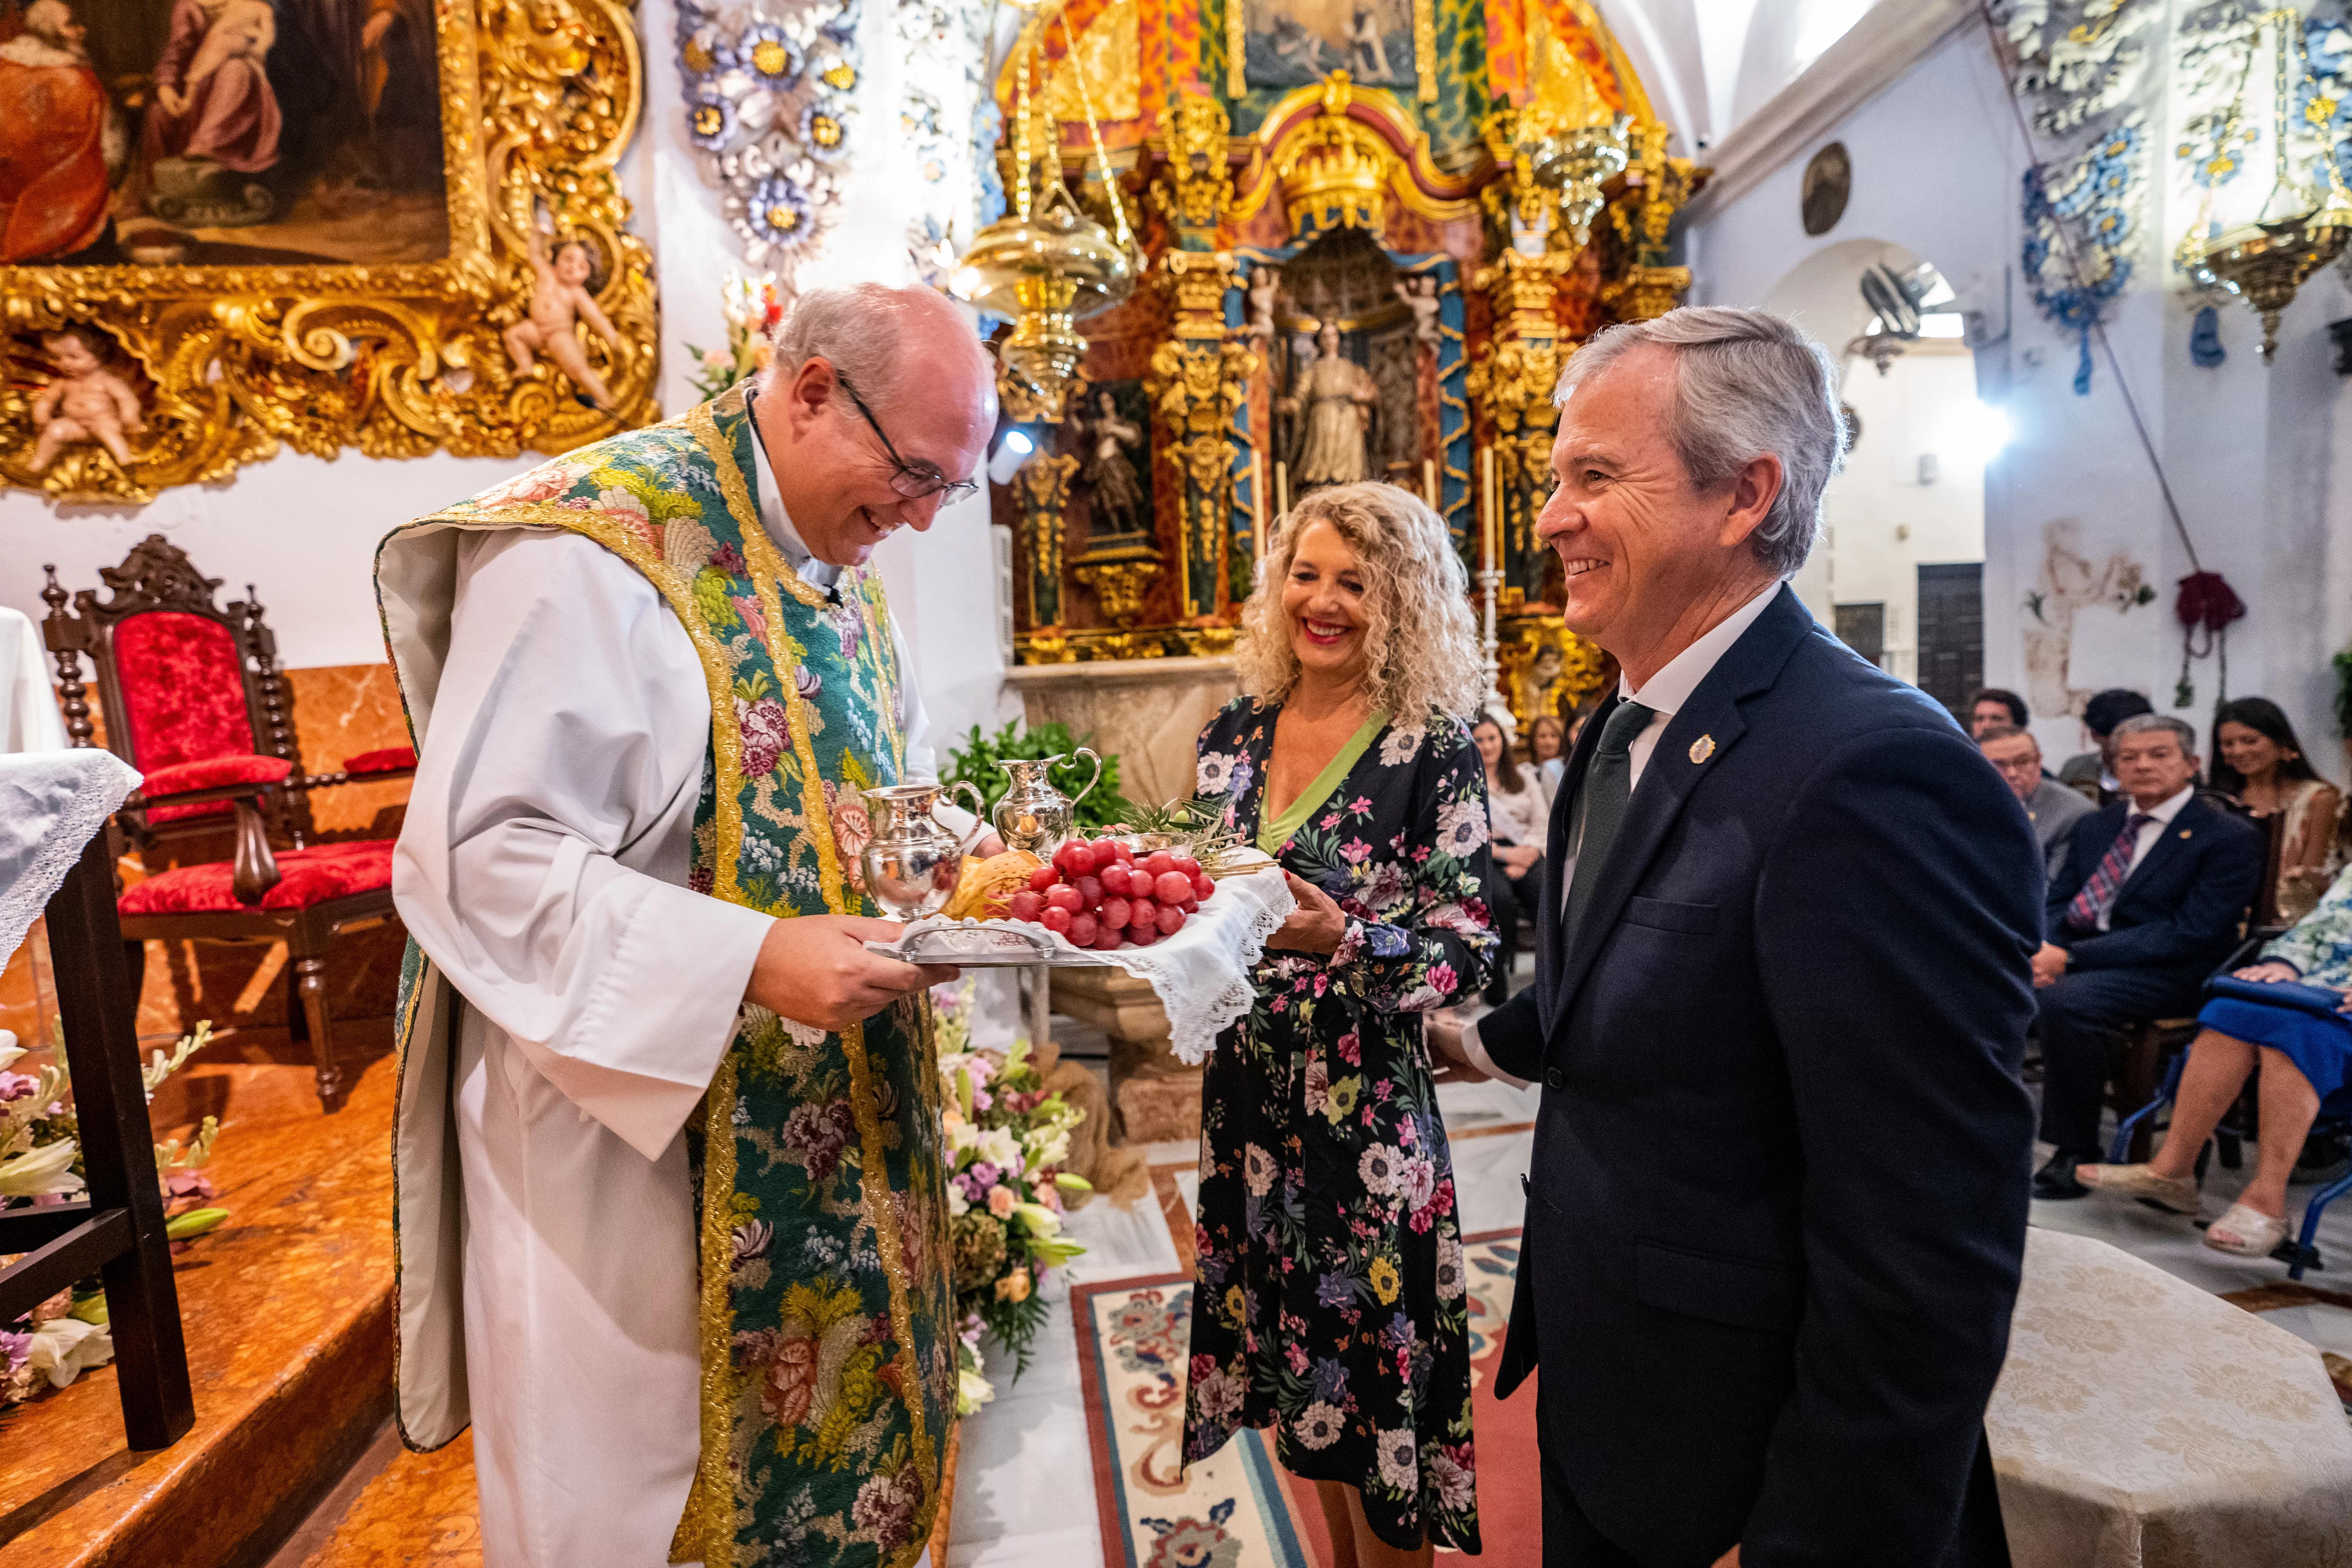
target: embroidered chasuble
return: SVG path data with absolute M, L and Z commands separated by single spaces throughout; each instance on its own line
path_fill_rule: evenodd
M 723 1568 L 764 1563 L 903 1568 L 919 1557 L 931 1530 L 956 1381 L 936 1067 L 927 1004 L 909 1000 L 836 1036 L 784 1021 L 750 1004 L 686 1136 L 699 1230 L 700 1458 L 670 1558 Z M 459 531 L 553 527 L 582 534 L 627 562 L 659 591 L 692 638 L 709 686 L 712 724 L 695 822 L 690 888 L 766 914 L 873 913 L 856 858 L 866 832 L 858 790 L 899 779 L 899 670 L 878 572 L 848 568 L 829 595 L 790 571 L 759 521 L 751 493 L 753 430 L 740 389 L 676 419 L 581 449 L 389 535 L 378 551 L 378 595 L 413 733 L 422 748 L 446 653 Z M 452 1131 L 451 989 L 412 941 L 404 969 L 398 1023 L 399 1415 L 411 1447 L 438 1447 L 466 1426 L 459 1173 Z

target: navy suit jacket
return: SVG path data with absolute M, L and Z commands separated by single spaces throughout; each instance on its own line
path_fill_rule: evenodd
M 2046 939 L 2071 951 L 2070 971 L 2130 967 L 2177 971 L 2186 979 L 2200 979 L 2226 958 L 2242 939 L 2243 919 L 2259 889 L 2267 857 L 2263 835 L 2248 822 L 2192 795 L 2122 885 L 2105 932 L 2074 931 L 2065 922 L 2066 909 L 2119 837 L 2132 807 L 2126 799 L 2084 817 L 2073 827 L 2066 861 L 2047 892 Z
M 1601 1531 L 1646 1563 L 1702 1565 L 1738 1542 L 1747 1568 L 2006 1562 L 1980 1422 L 2003 1357 L 2023 1251 L 2033 1120 L 2020 1074 L 2042 919 L 2042 858 L 2023 808 L 1941 707 L 1847 651 L 1783 588 L 1667 724 L 1633 796 L 1584 921 L 1564 948 L 1559 926 L 1564 824 L 1603 723 L 1589 722 L 1557 795 L 1535 984 L 1478 1024 L 1482 1046 L 1505 1071 L 1542 1083 L 1521 1268 L 1498 1393 L 1541 1362 L 1538 1422 L 1547 1461 Z

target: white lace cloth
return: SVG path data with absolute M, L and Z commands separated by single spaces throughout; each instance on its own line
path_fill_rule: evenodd
M 1256 995 L 1249 973 L 1269 938 L 1295 910 L 1296 902 L 1278 868 L 1222 879 L 1213 895 L 1177 933 L 1149 947 L 1105 951 L 1079 948 L 1030 922 L 954 921 L 936 917 L 911 922 L 895 945 L 868 944 L 899 957 L 971 965 L 1038 961 L 1018 951 L 1024 944 L 1003 940 L 1016 931 L 1051 941 L 1052 952 L 1043 962 L 1057 966 L 1117 966 L 1149 982 L 1169 1016 L 1174 1057 L 1190 1066 L 1206 1062 L 1220 1032 L 1247 1013 Z
M 140 782 L 142 775 L 106 750 L 85 749 L 0 755 L 0 959 L 14 953 L 91 837 Z

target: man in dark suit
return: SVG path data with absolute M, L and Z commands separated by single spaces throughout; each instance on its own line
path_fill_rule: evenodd
M 1601 334 L 1570 361 L 1540 533 L 1565 563 L 1567 623 L 1619 658 L 1624 680 L 1580 740 L 1556 797 L 1535 985 L 1459 1034 L 1433 1026 L 1437 1049 L 1460 1063 L 1542 1083 L 1520 1268 L 1499 1394 L 1537 1366 L 1548 1565 L 1897 1567 L 2008 1562 L 1981 1418 L 2003 1356 L 2022 1254 L 2032 1116 L 2020 1079 L 2043 869 L 2019 803 L 1942 708 L 1846 651 L 1782 584 L 1806 560 L 1843 442 L 1832 367 L 1818 343 L 1763 311 L 1690 307 Z
M 2046 939 L 2034 960 L 2044 1072 L 2041 1135 L 2056 1152 L 2034 1178 L 2034 1195 L 2046 1199 L 2078 1199 L 2089 1190 L 2074 1176 L 2077 1164 L 2102 1160 L 2100 1113 L 2106 1077 L 2106 1041 L 2116 1027 L 2133 1020 L 2195 1013 L 2205 978 L 2236 947 L 2263 870 L 2265 847 L 2259 830 L 2197 797 L 2196 731 L 2179 719 L 2144 713 L 2117 722 L 2109 747 L 2123 798 L 2074 825 L 2066 860 L 2047 890 Z

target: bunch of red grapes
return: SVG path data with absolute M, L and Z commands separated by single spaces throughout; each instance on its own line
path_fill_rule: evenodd
M 1026 888 L 1011 895 L 1006 911 L 1011 919 L 1037 922 L 1066 937 L 1076 946 L 1109 952 L 1129 942 L 1140 948 L 1174 934 L 1213 892 L 1215 884 L 1194 858 L 1165 850 L 1153 851 L 1139 861 L 1129 846 L 1107 837 L 1092 841 L 1072 837 L 1055 853 L 1051 864 L 1033 871 Z

